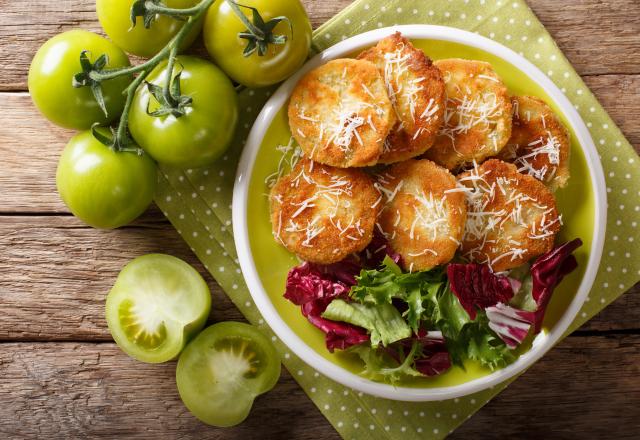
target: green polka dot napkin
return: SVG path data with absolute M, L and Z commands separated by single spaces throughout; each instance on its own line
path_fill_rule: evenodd
M 640 280 L 640 253 L 634 240 L 640 240 L 638 221 L 640 217 L 640 160 L 622 134 L 579 77 L 524 1 L 468 0 L 362 0 L 356 2 L 315 31 L 313 49 L 320 51 L 350 36 L 378 27 L 415 23 L 447 25 L 473 31 L 500 42 L 526 57 L 549 75 L 574 104 L 587 124 L 601 156 L 606 176 L 609 207 L 607 235 L 601 269 L 589 298 L 570 329 L 575 329 Z M 394 402 L 357 393 L 324 377 L 292 354 L 270 331 L 252 301 L 239 267 L 231 229 L 231 202 L 234 177 L 239 156 L 251 126 L 272 90 L 244 90 L 240 95 L 241 121 L 234 143 L 228 154 L 208 169 L 179 171 L 163 170 L 157 202 L 175 227 L 248 320 L 268 333 L 282 356 L 283 363 L 343 438 L 443 438 L 506 386 L 506 384 L 463 398 L 440 402 L 422 403 Z

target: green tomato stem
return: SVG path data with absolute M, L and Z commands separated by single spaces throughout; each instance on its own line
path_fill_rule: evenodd
M 104 81 L 125 75 L 139 74 L 125 90 L 126 100 L 119 122 L 115 136 L 113 148 L 117 151 L 124 151 L 128 142 L 128 116 L 136 91 L 151 71 L 162 61 L 167 58 L 169 75 L 166 82 L 164 91 L 165 96 L 170 95 L 171 78 L 176 56 L 183 40 L 208 9 L 216 0 L 202 0 L 199 4 L 191 8 L 180 10 L 182 16 L 189 15 L 188 20 L 180 30 L 163 49 L 144 63 L 126 68 L 99 70 L 90 72 L 90 78 L 98 82 Z M 170 16 L 175 10 L 154 5 L 153 6 L 158 8 L 158 14 L 164 14 L 168 9 Z
M 126 146 L 127 140 L 128 116 L 135 93 L 137 89 L 147 76 L 150 71 L 142 71 L 126 89 L 126 99 L 124 108 L 119 121 L 114 141 L 114 147 L 115 151 L 123 151 L 125 144 Z
M 201 3 L 190 8 L 182 9 L 171 8 L 157 4 L 151 1 L 145 1 L 145 7 L 148 11 L 163 15 L 179 18 L 183 17 L 196 15 L 200 10 Z
M 163 90 L 163 94 L 167 102 L 173 102 L 173 97 L 171 93 L 171 85 L 175 61 L 177 54 L 178 50 L 178 46 L 174 46 L 171 50 L 169 54 L 167 66 L 166 71 L 167 71 L 167 75 Z
M 125 68 L 115 69 L 109 69 L 90 72 L 90 78 L 99 82 L 104 81 L 125 75 L 129 75 L 145 71 L 150 71 L 162 61 L 168 57 L 174 48 L 178 49 L 186 36 L 193 28 L 198 21 L 204 14 L 207 10 L 216 0 L 203 0 L 193 8 L 185 9 L 185 11 L 196 10 L 189 18 L 180 30 L 167 45 L 151 58 L 145 62 L 141 64 Z

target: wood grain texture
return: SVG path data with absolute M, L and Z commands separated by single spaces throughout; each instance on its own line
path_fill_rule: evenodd
M 0 432 L 9 438 L 122 438 L 309 439 L 333 439 L 338 437 L 320 413 L 286 372 L 272 392 L 258 398 L 247 422 L 233 428 L 221 429 L 205 426 L 193 418 L 181 404 L 174 383 L 174 364 L 148 365 L 131 360 L 112 344 L 38 343 L 3 344 L 0 359 Z M 620 337 L 596 337 L 568 338 L 454 434 L 453 438 L 524 438 L 545 439 L 610 438 L 614 419 L 616 439 L 631 439 L 638 433 L 640 410 L 640 383 L 635 379 L 640 363 L 640 335 Z
M 640 74 L 640 67 L 636 59 L 628 54 L 640 53 L 640 3 L 636 0 L 585 0 L 560 3 L 556 0 L 537 0 L 528 2 L 581 75 L 620 73 L 625 74 Z M 31 58 L 39 46 L 50 37 L 62 31 L 80 27 L 85 29 L 101 32 L 94 10 L 94 2 L 90 0 L 0 0 L 0 90 L 26 90 L 26 76 Z M 304 2 L 315 28 L 352 2 L 348 0 L 308 0 Z M 201 44 L 197 42 L 194 51 L 201 52 Z
M 1 438 L 204 438 L 227 439 L 266 438 L 338 439 L 334 430 L 286 372 L 275 390 L 259 399 L 248 421 L 235 428 L 219 430 L 198 423 L 184 408 L 176 395 L 173 364 L 151 366 L 130 360 L 111 343 L 104 319 L 104 297 L 122 266 L 133 257 L 150 252 L 167 252 L 189 261 L 205 276 L 213 295 L 212 321 L 244 319 L 155 206 L 131 226 L 115 231 L 95 231 L 70 216 L 57 195 L 54 178 L 58 155 L 73 132 L 55 127 L 43 120 L 33 107 L 27 93 L 0 93 L 0 250 L 0 420 Z M 568 338 L 453 434 L 453 438 L 548 438 L 552 439 L 635 438 L 640 430 L 640 334 L 640 284 Z M 636 0 L 529 0 L 530 6 L 636 149 L 640 151 L 640 65 L 636 56 L 640 51 L 640 3 Z M 26 91 L 26 74 L 32 55 L 45 40 L 62 31 L 79 27 L 99 32 L 93 0 L 0 0 L 0 92 Z M 315 28 L 349 4 L 352 0 L 303 0 Z M 198 42 L 192 51 L 204 54 Z
M 139 219 L 129 226 L 112 231 L 97 231 L 87 227 L 73 216 L 17 217 L 0 217 L 0 298 L 0 341 L 15 340 L 111 340 L 104 316 L 104 300 L 118 273 L 127 262 L 140 255 L 156 252 L 174 255 L 194 265 L 206 279 L 212 292 L 212 320 L 244 320 L 242 316 L 218 285 L 214 281 L 172 226 L 157 211 Z
M 180 402 L 175 383 L 175 362 L 157 365 L 144 364 L 130 359 L 112 343 L 94 344 L 54 343 L 19 343 L 3 345 L 0 358 L 0 432 L 5 439 L 67 439 L 72 438 L 155 439 L 248 439 L 253 438 L 276 439 L 340 439 L 320 412 L 286 371 L 273 391 L 257 398 L 249 418 L 242 424 L 234 428 L 222 429 L 207 426 L 195 419 Z

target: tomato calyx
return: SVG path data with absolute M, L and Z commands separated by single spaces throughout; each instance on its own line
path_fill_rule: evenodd
M 181 95 L 180 82 L 181 70 L 172 79 L 167 81 L 164 87 L 145 81 L 147 87 L 149 92 L 155 99 L 158 107 L 151 111 L 151 100 L 147 105 L 147 113 L 151 116 L 159 117 L 171 114 L 177 118 L 186 115 L 186 109 L 192 104 L 192 97 Z M 168 77 L 171 77 L 173 66 L 169 65 L 168 70 Z M 173 65 L 174 58 L 170 58 L 169 63 Z
M 124 136 L 118 136 L 118 132 L 113 127 L 109 127 L 112 136 L 105 135 L 99 128 L 101 127 L 97 123 L 92 125 L 91 132 L 94 138 L 104 145 L 116 152 L 125 152 L 134 153 L 138 155 L 143 155 L 144 151 L 136 145 L 134 141 L 131 137 L 128 132 L 125 132 Z
M 239 18 L 248 29 L 239 33 L 238 36 L 243 39 L 247 40 L 247 44 L 243 52 L 243 56 L 247 57 L 257 52 L 258 56 L 263 56 L 267 54 L 269 44 L 282 45 L 286 43 L 287 39 L 286 35 L 278 35 L 273 33 L 274 28 L 281 22 L 285 21 L 289 26 L 291 33 L 293 34 L 292 24 L 288 17 L 284 16 L 275 17 L 265 23 L 257 8 L 240 4 L 232 0 L 227 0 L 227 2 L 238 18 Z M 240 7 L 251 10 L 252 14 L 252 21 L 241 11 Z
M 72 84 L 74 88 L 89 87 L 96 101 L 106 117 L 109 116 L 106 106 L 100 81 L 94 80 L 90 75 L 92 71 L 99 71 L 105 68 L 109 60 L 107 54 L 101 54 L 94 63 L 90 61 L 87 50 L 83 50 L 80 54 L 80 64 L 83 71 L 75 74 L 72 79 Z

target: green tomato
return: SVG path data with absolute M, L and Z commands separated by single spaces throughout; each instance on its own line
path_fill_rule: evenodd
M 144 28 L 142 17 L 137 17 L 136 25 L 132 26 L 130 15 L 131 7 L 136 0 L 96 0 L 96 7 L 98 18 L 102 27 L 111 40 L 127 52 L 140 56 L 149 58 L 161 50 L 179 31 L 186 22 L 164 15 L 159 15 L 153 20 L 149 29 Z M 200 0 L 163 0 L 164 6 L 177 9 L 183 9 L 192 7 L 198 4 Z M 181 43 L 181 49 L 185 49 L 191 45 L 198 35 L 202 27 L 202 20 L 200 20 Z
M 123 92 L 131 80 L 131 76 L 126 75 L 103 82 L 102 87 L 107 113 L 107 117 L 100 108 L 89 87 L 74 88 L 72 84 L 73 76 L 81 72 L 80 53 L 85 49 L 92 64 L 102 54 L 108 55 L 108 62 L 105 68 L 116 68 L 130 66 L 128 56 L 113 43 L 94 33 L 82 30 L 73 30 L 57 35 L 43 44 L 33 58 L 28 75 L 28 86 L 33 102 L 42 114 L 52 122 L 63 127 L 77 129 L 89 129 L 95 122 L 103 125 L 115 120 L 122 112 L 126 100 Z
M 181 94 L 193 99 L 183 116 L 177 117 L 171 114 L 163 116 L 151 116 L 148 111 L 157 108 L 158 104 L 146 85 L 142 85 L 136 92 L 129 116 L 129 129 L 135 141 L 159 163 L 180 168 L 196 168 L 210 164 L 224 153 L 232 140 L 238 117 L 238 105 L 236 92 L 230 80 L 213 64 L 200 58 L 188 56 L 181 56 L 176 59 L 173 77 L 180 71 L 180 80 Z M 167 65 L 166 60 L 150 73 L 147 81 L 162 87 L 167 79 Z
M 155 162 L 147 155 L 130 152 L 117 152 L 104 145 L 94 137 L 91 131 L 84 131 L 73 137 L 66 146 L 59 160 L 56 177 L 57 187 L 62 199 L 73 214 L 93 227 L 111 229 L 126 225 L 143 213 L 152 201 L 157 179 Z M 107 129 L 99 129 L 103 135 L 108 136 Z
M 248 41 L 239 37 L 239 33 L 245 32 L 247 28 L 230 7 L 227 1 L 217 1 L 208 10 L 205 20 L 203 35 L 206 48 L 212 58 L 234 81 L 249 87 L 263 87 L 280 82 L 292 75 L 306 60 L 310 48 L 312 28 L 304 8 L 299 0 L 245 0 L 237 3 L 256 8 L 265 22 L 279 16 L 285 16 L 289 19 L 293 33 L 285 20 L 277 24 L 273 31 L 274 35 L 284 35 L 288 39 L 284 45 L 269 45 L 267 54 L 259 56 L 257 51 L 246 57 L 242 55 Z M 241 8 L 242 12 L 251 20 L 252 13 L 248 8 Z
M 154 363 L 166 362 L 177 357 L 190 339 L 202 329 L 210 312 L 211 296 L 206 282 L 194 268 L 179 258 L 163 254 L 149 254 L 134 259 L 122 269 L 106 299 L 106 318 L 109 329 L 117 345 L 128 355 L 143 362 Z
M 237 322 L 221 322 L 206 328 L 186 347 L 180 356 L 176 371 L 177 386 L 182 401 L 192 414 L 206 424 L 223 427 L 236 425 L 246 419 L 256 397 L 272 389 L 278 381 L 281 369 L 279 357 L 269 339 L 259 330 L 248 324 Z

